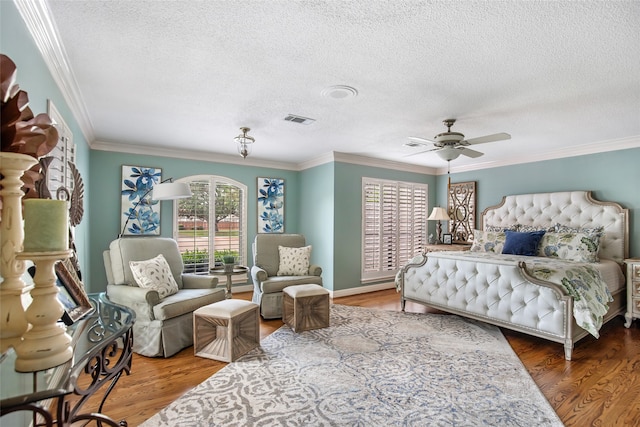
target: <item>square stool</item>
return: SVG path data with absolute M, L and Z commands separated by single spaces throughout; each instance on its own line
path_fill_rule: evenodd
M 194 343 L 194 355 L 226 362 L 231 362 L 260 344 L 259 315 L 259 305 L 244 300 L 234 299 L 227 299 L 200 308 L 194 311 L 193 317 Z
M 329 317 L 329 291 L 321 286 L 314 284 L 305 284 L 288 286 L 283 289 L 283 322 L 289 326 L 295 332 L 297 332 L 328 327 L 330 322 Z

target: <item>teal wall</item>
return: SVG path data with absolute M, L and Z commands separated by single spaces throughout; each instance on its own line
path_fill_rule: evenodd
M 92 213 L 90 224 L 91 234 L 90 264 L 92 273 L 87 285 L 93 293 L 107 288 L 102 253 L 120 233 L 121 195 L 122 165 L 140 166 L 161 168 L 163 180 L 172 177 L 176 179 L 199 174 L 226 176 L 248 186 L 248 258 L 252 261 L 250 245 L 257 232 L 257 177 L 283 178 L 285 182 L 285 233 L 300 233 L 299 188 L 298 172 L 267 168 L 249 167 L 240 165 L 188 160 L 148 155 L 132 154 L 92 150 L 90 158 L 92 186 L 89 193 L 89 201 Z M 173 201 L 162 201 L 161 206 L 161 236 L 172 237 L 173 209 Z M 176 145 L 180 146 L 180 141 L 176 141 Z
M 64 118 L 72 132 L 74 142 L 77 146 L 76 165 L 83 179 L 86 194 L 91 186 L 88 170 L 90 164 L 89 157 L 89 148 L 79 126 L 68 105 L 50 73 L 13 2 L 9 1 L 0 1 L 0 53 L 4 54 L 13 60 L 17 68 L 17 82 L 21 90 L 27 91 L 29 99 L 29 106 L 35 116 L 47 112 L 47 100 L 51 100 Z M 84 206 L 85 210 L 84 216 L 80 225 L 76 227 L 75 240 L 82 271 L 85 277 L 90 274 L 89 263 L 90 232 L 88 227 L 90 212 L 85 194 Z
M 561 159 L 537 162 L 452 174 L 451 183 L 471 181 L 476 181 L 477 201 L 477 227 L 479 227 L 480 215 L 485 208 L 499 203 L 504 195 L 562 191 L 591 190 L 596 200 L 617 202 L 630 211 L 630 256 L 640 258 L 640 148 L 628 149 Z M 445 206 L 447 181 L 446 176 L 439 176 L 437 184 L 438 203 Z
M 322 267 L 323 285 L 328 289 L 334 289 L 335 266 L 333 262 L 334 253 L 335 202 L 334 197 L 335 163 L 328 163 L 299 172 L 300 190 L 299 200 L 301 217 L 300 221 L 301 225 L 300 232 L 304 234 L 308 244 L 312 244 L 312 262 Z

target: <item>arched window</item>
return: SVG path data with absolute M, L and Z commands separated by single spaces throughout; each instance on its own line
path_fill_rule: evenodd
M 174 237 L 178 243 L 185 265 L 185 272 L 196 272 L 205 273 L 218 262 L 222 262 L 222 256 L 226 254 L 234 255 L 238 264 L 247 266 L 247 186 L 229 178 L 210 175 L 196 175 L 182 178 L 176 181 L 189 183 L 193 194 L 191 198 L 177 200 L 174 204 Z

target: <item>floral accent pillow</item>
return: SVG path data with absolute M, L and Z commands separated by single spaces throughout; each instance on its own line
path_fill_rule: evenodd
M 139 287 L 146 289 L 156 290 L 162 299 L 178 292 L 178 286 L 173 276 L 169 266 L 163 255 L 159 255 L 149 260 L 141 261 L 130 261 L 129 264 L 135 280 Z
M 602 233 L 561 232 L 555 233 L 546 233 L 543 237 L 538 250 L 538 255 L 542 256 L 590 263 L 599 262 L 598 252 L 599 250 L 599 241 Z
M 312 246 L 311 245 L 303 247 L 295 248 L 278 246 L 279 252 L 279 268 L 276 276 L 301 276 L 308 275 L 310 262 L 310 257 Z
M 490 231 L 474 230 L 474 237 L 472 246 L 469 251 L 478 252 L 484 252 L 501 253 L 506 239 L 506 235 L 504 231 Z

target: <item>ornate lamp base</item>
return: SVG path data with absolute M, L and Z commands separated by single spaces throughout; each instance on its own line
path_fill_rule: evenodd
M 23 336 L 23 340 L 15 347 L 16 355 L 15 369 L 20 372 L 33 372 L 48 369 L 66 362 L 72 358 L 71 338 L 66 332 L 66 327 L 57 322 L 64 312 L 64 308 L 57 298 L 58 290 L 56 284 L 55 263 L 59 260 L 67 258 L 71 255 L 71 251 L 59 251 L 57 252 L 21 252 L 15 258 L 24 260 L 28 259 L 33 260 L 36 266 L 36 273 L 34 279 L 35 287 L 31 290 L 32 302 L 26 310 L 27 321 L 33 326 Z

